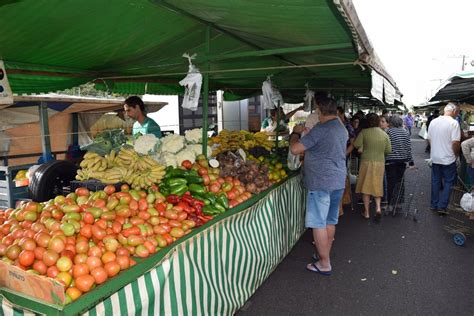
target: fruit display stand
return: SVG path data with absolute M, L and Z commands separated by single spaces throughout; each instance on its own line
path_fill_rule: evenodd
M 146 259 L 138 261 L 137 265 L 127 270 L 66 306 L 46 304 L 4 288 L 0 289 L 1 295 L 2 312 L 7 315 L 39 313 L 50 315 L 119 315 L 150 314 L 173 315 L 203 314 L 222 315 L 235 313 L 256 290 L 289 252 L 304 231 L 304 222 L 305 196 L 300 174 L 292 174 L 287 180 L 275 185 L 207 223 L 173 244 Z

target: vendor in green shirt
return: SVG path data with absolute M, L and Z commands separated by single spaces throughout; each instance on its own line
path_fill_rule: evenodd
M 270 110 L 270 116 L 266 118 L 262 121 L 261 127 L 261 131 L 270 132 L 276 132 L 278 128 L 278 132 L 284 132 L 289 130 L 287 124 L 292 116 L 297 112 L 304 109 L 304 106 L 301 106 L 296 109 L 286 114 L 284 112 L 282 108 L 280 107 Z M 277 129 L 277 115 L 279 114 L 280 122 Z
M 160 126 L 152 119 L 146 116 L 146 113 L 144 103 L 140 97 L 136 96 L 131 96 L 126 99 L 124 105 L 124 111 L 128 116 L 136 121 L 133 125 L 132 135 L 143 134 L 141 135 L 150 134 L 154 134 L 158 138 L 162 137 Z

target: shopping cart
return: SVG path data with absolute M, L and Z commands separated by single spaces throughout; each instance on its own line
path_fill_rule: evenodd
M 402 180 L 394 186 L 392 197 L 388 207 L 384 210 L 384 215 L 388 216 L 391 212 L 392 216 L 394 216 L 398 214 L 402 214 L 407 219 L 409 215 L 413 216 L 413 219 L 416 223 L 418 220 L 417 214 L 418 212 L 417 208 L 413 204 L 413 199 L 416 194 L 417 189 L 416 176 L 411 176 L 409 181 L 406 180 L 407 173 L 417 172 L 407 169 L 404 174 Z
M 352 188 L 352 186 L 356 184 L 357 179 L 359 172 L 359 158 L 355 155 L 351 154 L 348 160 L 347 167 L 347 172 L 351 189 L 350 190 L 351 210 L 354 211 L 354 196 Z
M 458 179 L 458 184 L 452 188 L 449 201 L 448 208 L 449 213 L 447 222 L 444 228 L 448 233 L 452 234 L 453 241 L 456 245 L 461 246 L 465 244 L 468 237 L 474 235 L 474 221 L 469 219 L 470 213 L 465 211 L 460 205 L 463 195 L 471 192 L 468 188 L 462 181 L 459 177 Z

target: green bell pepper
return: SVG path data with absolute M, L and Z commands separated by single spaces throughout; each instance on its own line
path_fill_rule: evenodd
M 205 193 L 205 187 L 201 185 L 195 183 L 191 183 L 189 186 L 189 189 L 191 193 L 196 193 L 201 194 Z
M 221 214 L 222 213 L 226 211 L 226 208 L 218 202 L 216 201 L 217 202 L 211 205 L 214 207 L 214 208 L 219 210 Z
M 189 175 L 185 178 L 188 184 L 202 184 L 204 181 L 202 177 L 198 175 Z
M 174 194 L 180 196 L 184 194 L 184 193 L 188 191 L 188 186 L 184 184 L 185 185 L 176 186 L 172 186 L 174 187 L 170 188 L 170 194 Z
M 166 180 L 166 185 L 171 188 L 176 186 L 180 186 L 188 184 L 187 183 L 186 179 L 177 177 L 173 177 L 175 178 L 170 178 Z
M 225 209 L 228 209 L 229 207 L 228 199 L 226 194 L 225 193 L 221 193 L 217 195 L 217 202 L 221 204 Z
M 222 213 L 219 209 L 212 205 L 207 205 L 203 207 L 203 214 L 206 215 L 217 215 Z

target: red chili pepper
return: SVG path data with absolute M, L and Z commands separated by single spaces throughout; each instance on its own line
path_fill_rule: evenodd
M 202 215 L 202 208 L 204 207 L 199 204 L 195 204 L 194 207 L 196 211 L 196 215 Z
M 213 217 L 211 216 L 199 215 L 198 218 L 199 219 L 203 221 L 205 223 L 212 219 Z
M 190 192 L 185 193 L 181 198 L 181 201 L 183 201 L 191 205 L 192 205 L 193 201 L 194 201 L 193 197 L 188 193 Z
M 167 199 L 166 197 L 167 202 L 173 204 L 173 205 L 177 204 L 180 200 L 180 196 L 179 196 L 175 194 L 170 194 L 172 195 L 168 195 Z
M 205 203 L 202 201 L 197 199 L 193 199 L 193 201 L 191 205 L 195 207 L 198 206 L 202 207 L 200 208 L 204 207 Z

